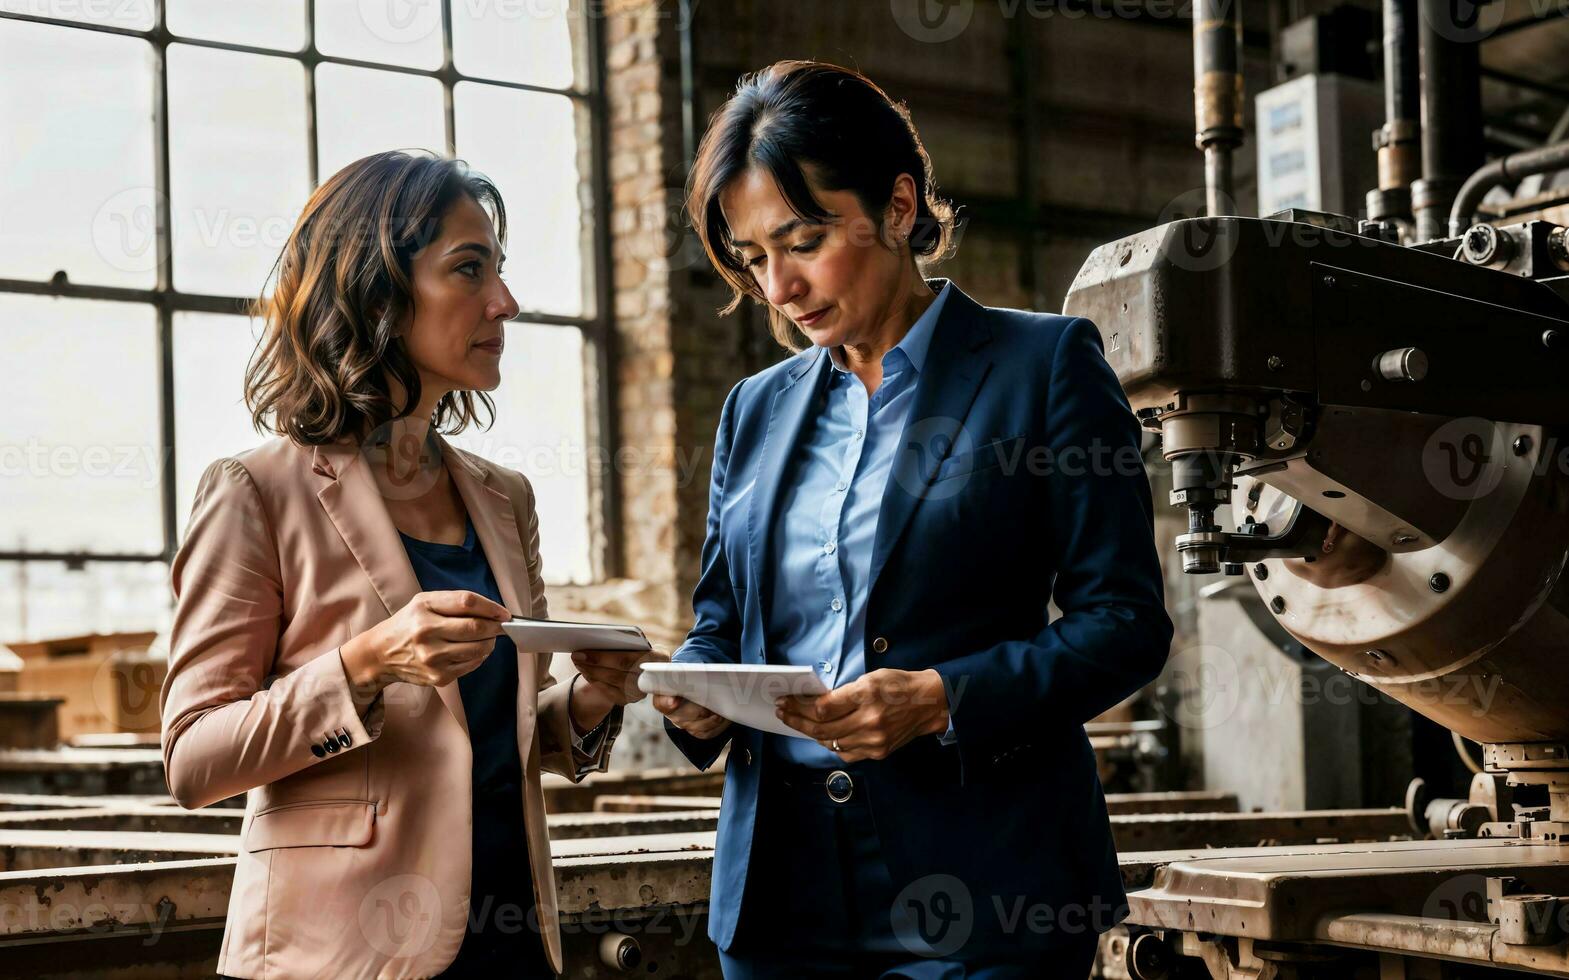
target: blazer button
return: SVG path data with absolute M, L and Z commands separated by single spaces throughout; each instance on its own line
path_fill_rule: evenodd
M 880 654 L 888 651 L 889 644 L 886 638 L 879 636 L 874 639 L 872 646 L 873 651 Z
M 324 748 L 320 745 L 312 744 L 311 749 L 314 756 L 318 758 L 323 758 L 327 754 Z

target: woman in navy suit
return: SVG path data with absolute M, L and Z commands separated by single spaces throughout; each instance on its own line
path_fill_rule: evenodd
M 655 698 L 675 744 L 700 768 L 730 747 L 712 886 L 710 928 L 728 976 L 1086 976 L 1100 934 L 1126 914 L 1106 808 L 1083 723 L 1155 678 L 1171 643 L 1137 424 L 1105 359 L 1096 327 L 1084 319 L 981 307 L 950 282 L 923 278 L 921 265 L 944 257 L 952 244 L 953 210 L 935 194 L 930 162 L 905 109 L 856 71 L 813 62 L 782 62 L 744 79 L 705 133 L 688 194 L 688 211 L 714 265 L 736 293 L 768 305 L 774 334 L 795 355 L 735 386 L 724 405 L 716 439 L 703 566 L 694 598 L 695 626 L 673 659 L 692 662 L 813 665 L 832 690 L 819 698 L 782 700 L 778 713 L 800 739 L 745 729 L 679 698 Z

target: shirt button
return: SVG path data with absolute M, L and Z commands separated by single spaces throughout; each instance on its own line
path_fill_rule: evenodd
M 863 430 L 857 428 L 854 432 L 854 437 L 858 439 L 863 436 Z
M 844 491 L 847 487 L 847 482 L 841 481 L 836 484 L 836 491 Z
M 837 547 L 836 542 L 828 542 L 824 547 L 825 553 L 831 555 L 835 553 Z
M 831 609 L 835 612 L 841 611 L 843 606 L 842 601 L 836 597 L 830 602 Z

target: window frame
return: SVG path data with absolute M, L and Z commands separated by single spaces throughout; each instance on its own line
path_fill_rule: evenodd
M 174 411 L 173 321 L 176 312 L 199 312 L 246 316 L 251 297 L 182 292 L 173 287 L 170 189 L 168 48 L 175 44 L 294 60 L 305 68 L 309 178 L 312 189 L 319 187 L 316 68 L 325 63 L 434 78 L 442 85 L 447 155 L 456 155 L 454 90 L 459 81 L 570 98 L 587 116 L 590 242 L 582 267 L 591 280 L 584 299 L 592 298 L 592 316 L 571 316 L 524 310 L 511 321 L 580 330 L 584 342 L 585 429 L 590 457 L 614 458 L 615 426 L 612 359 L 614 302 L 611 273 L 608 105 L 606 101 L 604 15 L 592 12 L 582 0 L 569 0 L 569 14 L 577 19 L 572 32 L 586 48 L 576 63 L 586 67 L 586 77 L 568 89 L 468 75 L 456 69 L 453 53 L 453 0 L 441 0 L 442 66 L 432 70 L 326 55 L 315 46 L 316 0 L 304 0 L 305 44 L 293 52 L 173 34 L 167 25 L 167 0 L 155 0 L 155 24 L 143 30 L 0 10 L 0 19 L 144 39 L 153 48 L 155 186 L 157 273 L 153 289 L 71 283 L 59 275 L 48 281 L 0 278 L 0 292 L 148 304 L 156 309 L 158 327 L 155 356 L 160 428 L 160 505 L 163 547 L 160 553 L 0 551 L 0 562 L 58 561 L 79 569 L 87 562 L 172 562 L 179 547 L 175 458 L 178 448 Z M 589 467 L 588 471 L 590 568 L 595 582 L 619 575 L 618 481 L 612 467 Z

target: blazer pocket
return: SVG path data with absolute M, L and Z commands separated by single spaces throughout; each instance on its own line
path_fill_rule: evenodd
M 254 852 L 275 848 L 307 846 L 365 846 L 372 840 L 376 806 L 372 801 L 344 800 L 330 800 L 283 804 L 257 812 L 252 818 L 243 842 L 246 851 Z
M 959 455 L 950 457 L 941 464 L 935 479 L 942 480 L 987 470 L 1007 464 L 1016 467 L 1022 463 L 1023 455 L 1020 451 L 1019 443 L 1024 438 L 1022 434 L 987 441 L 974 449 Z

